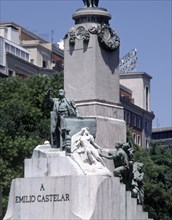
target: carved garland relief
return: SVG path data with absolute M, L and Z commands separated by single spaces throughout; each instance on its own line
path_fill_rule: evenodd
M 115 50 L 119 47 L 120 43 L 120 39 L 118 36 L 110 26 L 106 24 L 98 24 L 93 25 L 90 25 L 88 29 L 87 30 L 84 26 L 80 26 L 75 29 L 73 28 L 70 30 L 68 35 L 69 37 L 69 42 L 71 46 L 74 46 L 76 40 L 83 40 L 85 44 L 86 43 L 88 44 L 90 38 L 90 34 L 97 34 L 100 45 L 107 50 L 111 50 L 111 51 Z

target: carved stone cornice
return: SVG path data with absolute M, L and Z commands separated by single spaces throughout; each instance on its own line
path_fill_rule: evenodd
M 106 9 L 102 8 L 80 8 L 82 9 L 78 9 L 72 17 L 75 21 L 75 24 L 90 23 L 97 23 L 101 24 L 102 23 L 109 24 L 109 20 L 111 19 L 111 15 L 108 13 Z

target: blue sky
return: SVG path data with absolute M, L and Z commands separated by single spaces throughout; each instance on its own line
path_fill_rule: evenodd
M 172 0 L 130 0 L 126 1 L 122 0 L 99 0 L 99 7 L 103 7 L 107 9 L 112 16 L 110 23 L 111 26 L 120 37 L 121 40 L 120 53 L 121 58 L 127 53 L 134 48 L 137 48 L 138 52 L 138 65 L 136 71 L 142 71 L 147 73 L 153 77 L 151 81 L 151 110 L 154 111 L 155 117 L 153 123 L 153 127 L 157 127 L 172 126 L 172 45 Z M 27 0 L 0 0 L 0 21 L 12 21 L 37 34 L 51 41 L 52 37 L 52 29 L 53 31 L 53 42 L 55 43 L 62 39 L 67 32 L 74 23 L 72 16 L 78 8 L 83 7 L 83 0 Z

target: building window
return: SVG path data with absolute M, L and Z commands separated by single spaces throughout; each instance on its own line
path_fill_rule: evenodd
M 133 140 L 135 144 L 136 142 L 136 135 L 137 134 L 133 133 Z
M 129 125 L 131 121 L 130 118 L 130 114 L 131 113 L 127 112 L 127 120 L 126 120 Z
M 126 111 L 124 111 L 124 119 L 126 122 L 127 115 Z
M 5 48 L 6 52 L 10 52 L 10 45 L 7 43 L 5 43 Z
M 146 148 L 149 148 L 149 142 L 146 138 Z
M 137 128 L 141 129 L 141 118 L 139 117 L 137 117 Z
M 135 126 L 136 126 L 136 116 L 134 114 L 132 117 L 132 125 Z
M 26 53 L 26 60 L 29 61 L 29 55 L 30 54 Z
M 146 85 L 146 109 L 148 112 L 149 108 L 149 89 Z
M 13 46 L 11 46 L 11 53 L 15 55 L 15 47 Z
M 45 68 L 47 67 L 47 64 L 45 60 L 43 60 L 42 67 Z
M 137 145 L 141 146 L 141 139 L 140 135 L 137 135 Z
M 25 59 L 25 52 L 21 51 L 21 58 L 24 59 Z
M 16 50 L 16 56 L 20 57 L 20 51 L 17 47 Z
M 34 64 L 34 59 L 30 59 L 30 63 Z
M 145 132 L 149 132 L 149 125 L 148 121 L 145 121 Z

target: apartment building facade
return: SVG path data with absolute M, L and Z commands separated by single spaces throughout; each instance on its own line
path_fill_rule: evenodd
M 172 146 L 172 126 L 168 126 L 170 127 L 163 127 L 153 128 L 152 131 L 152 140 L 156 142 L 159 142 L 161 145 L 162 146 L 168 147 L 166 146 Z
M 127 125 L 132 128 L 134 141 L 137 145 L 148 148 L 151 140 L 152 130 L 152 121 L 154 118 L 154 114 L 151 110 L 150 101 L 150 81 L 152 78 L 151 76 L 144 72 L 129 72 L 131 73 L 126 73 L 120 74 L 120 100 L 122 105 L 124 109 L 124 121 L 125 119 Z
M 39 74 L 42 75 L 51 75 L 55 72 L 59 72 L 63 70 L 63 62 L 64 58 L 63 55 L 63 51 L 59 48 L 57 44 L 52 44 L 43 39 L 31 32 L 16 24 L 12 22 L 1 22 L 0 25 L 0 70 L 1 76 L 6 76 L 6 77 L 18 75 L 21 76 L 26 77 L 29 75 Z

